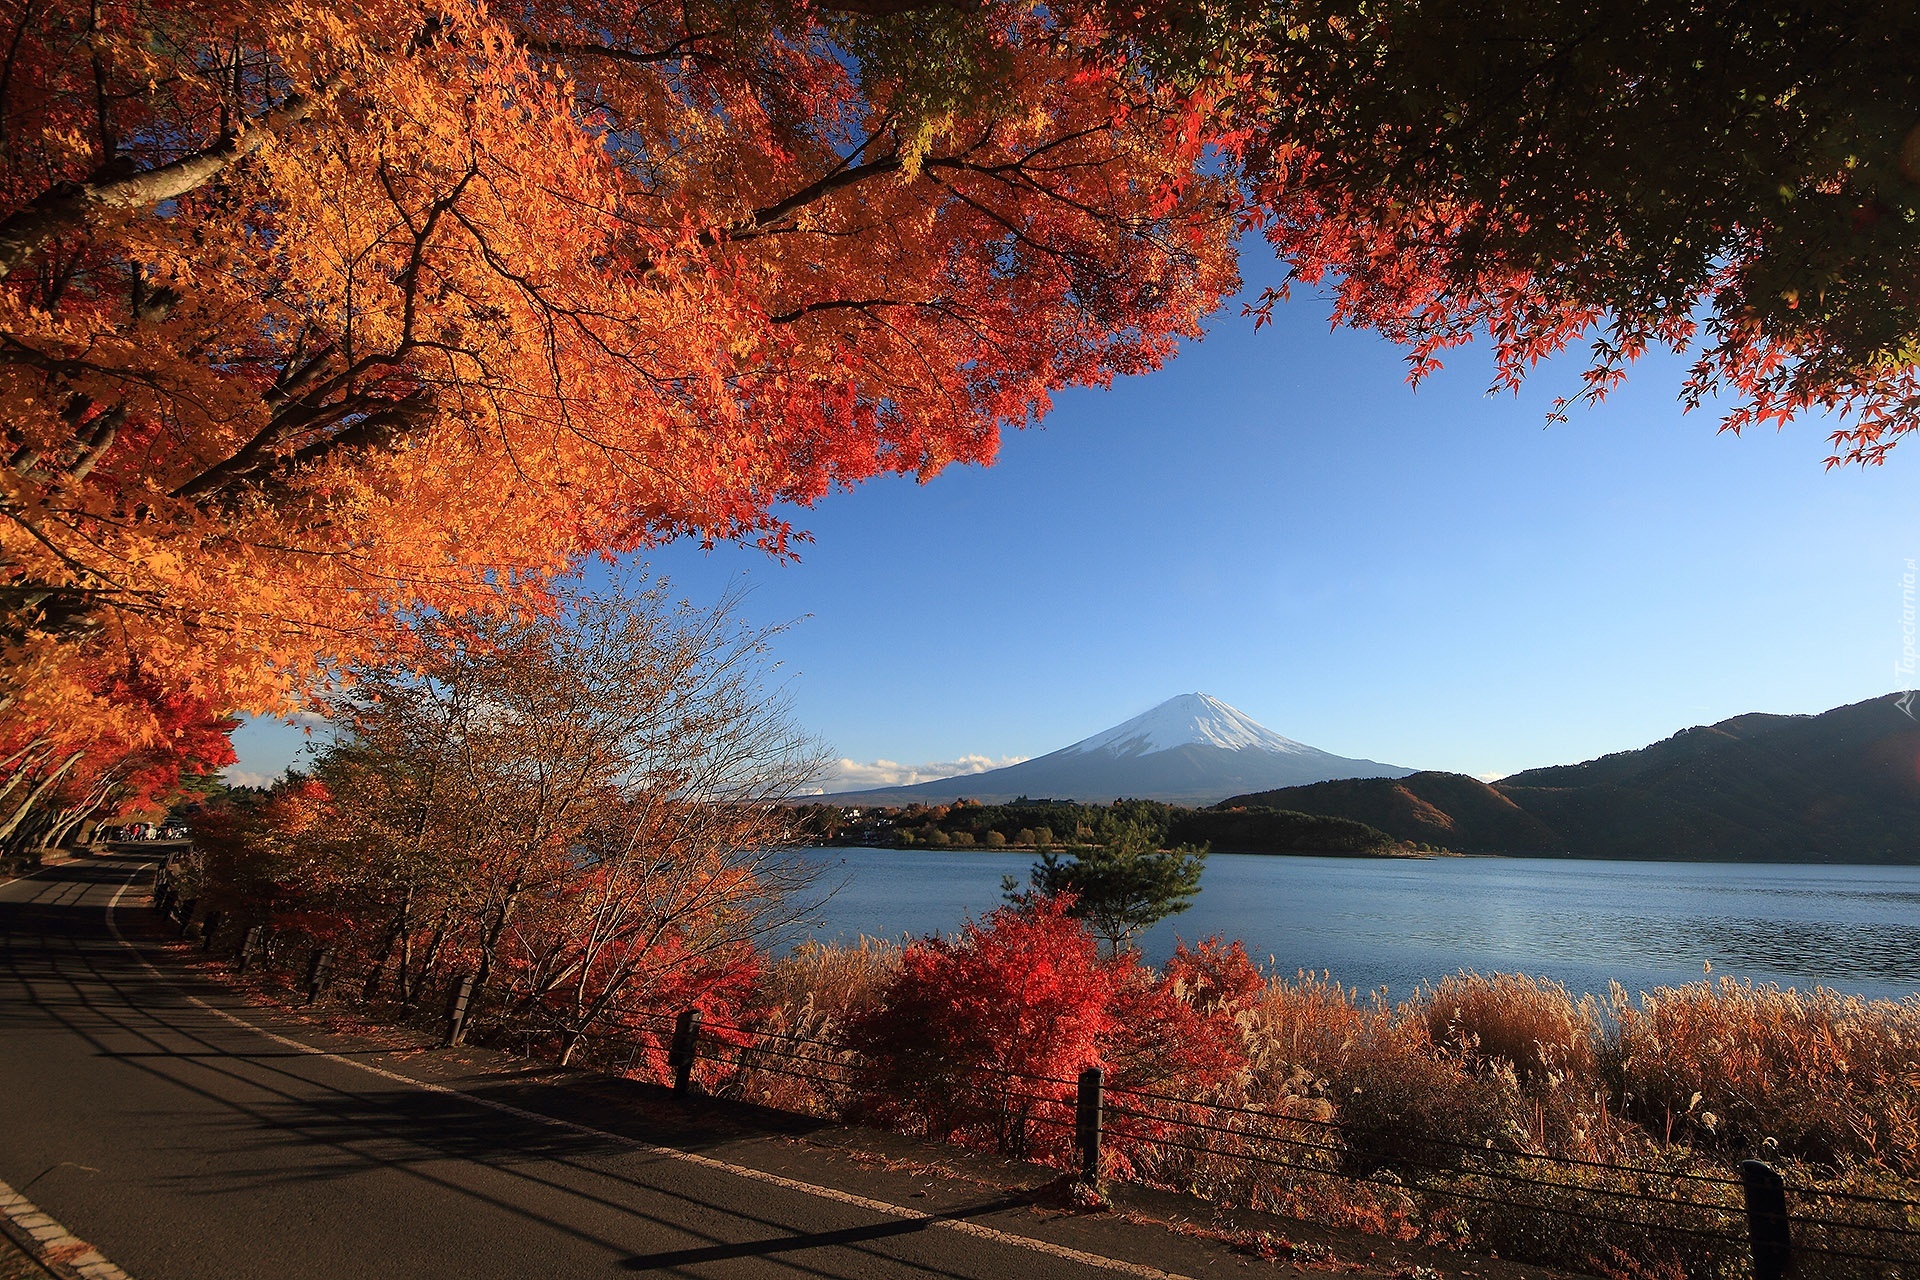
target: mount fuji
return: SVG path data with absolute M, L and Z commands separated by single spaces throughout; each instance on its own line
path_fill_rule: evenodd
M 1369 760 L 1343 757 L 1294 741 L 1268 729 L 1238 710 L 1201 692 L 1177 696 L 1131 719 L 1054 752 L 998 769 L 911 785 L 831 794 L 823 799 L 879 805 L 947 802 L 965 797 L 990 804 L 1024 796 L 1099 802 L 1120 798 L 1150 799 L 1190 805 L 1210 804 L 1239 793 L 1336 779 L 1409 776 L 1416 770 Z

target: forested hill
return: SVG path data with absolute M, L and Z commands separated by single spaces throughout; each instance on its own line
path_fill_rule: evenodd
M 1568 850 L 1563 836 L 1490 785 L 1466 775 L 1427 770 L 1401 779 L 1347 779 L 1231 797 L 1218 807 L 1223 810 L 1255 806 L 1281 808 L 1342 818 L 1376 828 L 1401 841 L 1435 846 L 1462 853 L 1557 854 Z
M 967 801 L 929 806 L 849 809 L 835 804 L 812 803 L 793 806 L 802 828 L 818 843 L 937 848 L 1045 848 L 1108 844 L 1130 828 L 1146 834 L 1156 848 L 1203 844 L 1217 852 L 1335 854 L 1355 856 L 1388 856 L 1409 852 L 1382 831 L 1342 818 L 1248 806 L 1233 810 L 1188 808 L 1150 800 L 1122 800 L 1104 806 L 1022 797 L 1011 802 L 983 804 Z
M 1368 824 L 1398 839 L 1467 852 L 1622 858 L 1920 863 L 1920 726 L 1891 695 L 1809 716 L 1750 714 L 1681 732 L 1648 747 L 1578 764 L 1528 770 L 1490 785 L 1464 775 L 1430 772 L 1399 779 L 1357 779 L 1253 793 L 1226 800 L 1219 809 L 1256 805 L 1328 815 Z

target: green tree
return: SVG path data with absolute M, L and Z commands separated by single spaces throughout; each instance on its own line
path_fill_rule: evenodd
M 1059 852 L 1047 851 L 1030 871 L 1029 890 L 1021 890 L 1012 876 L 1003 878 L 1003 891 L 1010 902 L 1020 905 L 1034 899 L 1072 895 L 1071 915 L 1085 920 L 1094 933 L 1107 944 L 1109 956 L 1131 949 L 1133 937 L 1167 917 L 1187 910 L 1200 889 L 1206 849 L 1200 846 L 1160 849 L 1154 827 L 1141 823 L 1124 823 L 1103 843 Z

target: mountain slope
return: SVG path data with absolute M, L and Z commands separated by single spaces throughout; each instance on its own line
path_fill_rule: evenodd
M 1399 841 L 1429 844 L 1462 853 L 1553 854 L 1565 851 L 1565 840 L 1553 829 L 1492 786 L 1466 775 L 1427 770 L 1401 779 L 1371 778 L 1333 781 L 1233 797 L 1218 808 L 1271 807 L 1358 821 L 1386 832 Z
M 1197 693 L 1175 697 L 1134 718 L 1049 754 L 1000 769 L 901 787 L 837 793 L 830 799 L 879 805 L 932 804 L 967 798 L 992 803 L 1027 796 L 1102 802 L 1118 798 L 1152 799 L 1185 804 L 1209 804 L 1235 792 L 1296 785 L 1341 777 L 1404 776 L 1413 770 L 1368 760 L 1341 757 L 1285 738 L 1217 699 Z
M 1920 863 L 1920 728 L 1890 695 L 1811 716 L 1752 714 L 1682 731 L 1657 744 L 1578 764 L 1529 770 L 1489 786 L 1458 774 L 1420 774 L 1400 781 L 1372 780 L 1283 789 L 1233 797 L 1222 806 L 1265 805 L 1363 821 L 1403 840 L 1424 841 L 1460 851 L 1618 858 Z
M 1810 716 L 1751 714 L 1682 732 L 1638 752 L 1619 753 L 1582 764 L 1538 769 L 1510 776 L 1497 785 L 1505 795 L 1565 835 L 1574 853 L 1627 857 L 1688 857 L 1769 860 L 1920 861 L 1920 727 L 1888 696 Z

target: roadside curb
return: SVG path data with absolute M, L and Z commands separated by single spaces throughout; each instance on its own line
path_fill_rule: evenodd
M 111 1262 L 91 1244 L 77 1237 L 4 1182 L 0 1182 L 0 1230 L 30 1257 L 62 1280 L 131 1280 L 127 1273 Z

